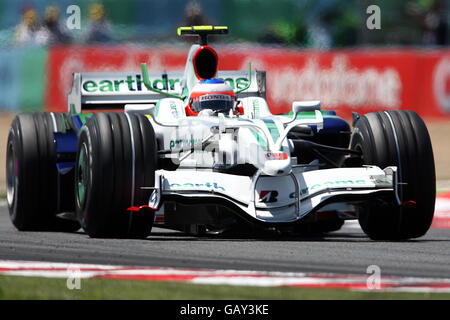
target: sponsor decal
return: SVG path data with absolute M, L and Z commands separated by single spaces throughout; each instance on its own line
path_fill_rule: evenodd
M 170 140 L 169 145 L 170 143 L 169 147 L 170 149 L 182 147 L 192 147 L 197 143 L 201 142 L 203 140 L 198 138 L 199 139 L 184 139 Z
M 365 180 L 338 180 L 336 181 L 328 181 L 323 183 L 319 183 L 312 185 L 312 186 L 300 189 L 300 195 L 305 195 L 310 193 L 311 191 L 318 190 L 325 188 L 329 188 L 344 187 L 350 185 L 363 185 L 367 183 Z M 289 198 L 295 198 L 295 191 L 291 193 L 290 192 Z
M 260 111 L 259 105 L 259 101 L 258 99 L 254 99 L 252 103 L 253 105 L 254 117 L 257 118 L 259 117 Z
M 278 191 L 272 190 L 264 190 L 260 192 L 259 197 L 259 202 L 268 203 L 278 202 L 277 201 Z
M 235 88 L 236 89 L 240 89 L 245 88 L 248 84 L 249 80 L 247 78 L 239 77 L 235 80 L 232 78 L 218 78 L 218 79 L 228 83 L 234 91 Z
M 190 188 L 194 189 L 201 188 L 205 188 L 219 190 L 225 191 L 225 188 L 221 186 L 217 183 L 216 182 L 210 183 L 211 182 L 208 182 L 204 183 L 182 183 L 184 184 L 175 183 L 169 184 L 170 188 Z
M 386 178 L 376 178 L 374 182 L 377 184 L 386 184 L 391 185 L 392 183 L 392 179 Z
M 177 107 L 175 103 L 176 102 L 171 101 L 169 102 L 172 115 L 175 119 L 178 119 L 179 117 L 179 115 Z
M 222 94 L 206 94 L 196 98 L 200 101 L 218 100 L 232 101 L 231 96 Z
M 100 93 L 127 92 L 135 92 L 150 91 L 143 84 L 142 78 L 140 74 L 131 74 L 122 79 L 88 79 L 82 82 L 82 87 L 85 92 L 92 93 Z M 150 79 L 153 87 L 160 90 L 166 90 L 179 92 L 181 89 L 181 79 L 175 78 L 164 79 L 160 78 Z M 249 81 L 245 78 L 236 78 L 236 80 L 228 78 L 224 80 L 227 81 L 234 90 L 237 86 L 237 89 L 244 88 Z M 215 97 L 215 99 L 229 100 L 231 97 L 224 95 L 220 95 L 220 98 Z
M 82 85 L 83 90 L 90 93 L 102 93 L 121 92 L 125 91 L 132 92 L 149 91 L 144 85 L 140 74 L 133 75 L 128 75 L 123 79 L 103 79 L 99 80 L 95 79 L 90 79 L 83 82 Z M 172 79 L 165 79 L 165 80 L 157 78 L 152 80 L 152 86 L 157 89 L 161 90 L 165 90 L 165 82 L 168 83 L 167 89 L 170 91 L 178 91 L 181 89 L 180 84 L 181 79 L 176 78 Z
M 277 81 L 272 82 L 271 97 L 272 101 L 294 101 L 299 99 L 304 100 L 313 100 L 319 97 L 323 104 L 330 108 L 335 108 L 344 105 L 354 108 L 371 108 L 381 106 L 390 109 L 398 109 L 401 105 L 402 82 L 398 71 L 394 68 L 388 66 L 383 69 L 368 68 L 360 69 L 353 67 L 346 55 L 337 55 L 332 59 L 330 68 L 320 65 L 318 60 L 310 57 L 302 68 L 284 67 L 268 75 Z

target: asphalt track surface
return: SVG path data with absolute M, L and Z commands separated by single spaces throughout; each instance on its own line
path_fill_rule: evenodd
M 10 221 L 7 208 L 3 204 L 0 208 L 0 260 L 16 260 L 103 264 L 135 266 L 249 270 L 266 271 L 365 274 L 369 265 L 376 265 L 380 267 L 382 276 L 402 276 L 450 278 L 450 229 L 432 229 L 423 237 L 414 240 L 398 242 L 377 242 L 369 240 L 358 227 L 345 225 L 341 230 L 322 237 L 316 237 L 230 238 L 213 236 L 203 237 L 195 237 L 178 232 L 155 228 L 151 236 L 144 240 L 102 239 L 91 239 L 81 230 L 75 233 L 43 232 L 20 232 L 15 229 Z

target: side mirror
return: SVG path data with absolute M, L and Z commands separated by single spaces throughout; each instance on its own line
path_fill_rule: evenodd
M 319 110 L 320 112 L 321 104 L 319 100 L 313 100 L 311 101 L 295 101 L 292 103 L 293 119 L 294 121 L 299 113 L 302 112 L 314 111 Z

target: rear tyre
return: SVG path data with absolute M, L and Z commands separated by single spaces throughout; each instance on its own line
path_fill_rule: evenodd
M 49 113 L 32 113 L 30 114 L 21 114 L 15 117 L 10 128 L 7 144 L 6 167 L 7 189 L 7 200 L 11 221 L 16 228 L 21 231 L 77 231 L 80 227 L 79 222 L 64 219 L 57 217 L 58 186 L 57 181 L 56 152 L 53 134 L 54 128 L 53 121 Z
M 398 182 L 402 183 L 399 188 L 400 206 L 395 197 L 372 202 L 361 207 L 359 211 L 359 222 L 363 230 L 370 238 L 380 240 L 396 240 L 420 237 L 427 232 L 433 219 L 436 189 L 434 160 L 431 142 L 427 129 L 423 121 L 414 111 L 402 111 L 372 112 L 363 116 L 356 122 L 351 141 L 351 148 L 361 150 L 364 164 L 378 166 L 383 169 L 388 166 L 397 166 Z
M 145 116 L 136 114 L 116 113 L 98 113 L 91 117 L 81 131 L 78 144 L 75 175 L 75 197 L 77 216 L 83 228 L 90 237 L 109 237 L 146 238 L 150 233 L 154 218 L 154 210 L 146 209 L 132 213 L 126 210 L 132 206 L 146 205 L 153 190 L 147 189 L 141 190 L 140 186 L 152 187 L 154 183 L 157 160 L 156 153 L 157 149 L 155 135 L 152 125 Z

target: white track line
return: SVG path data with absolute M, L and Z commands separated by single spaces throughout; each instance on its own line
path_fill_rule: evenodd
M 132 267 L 86 264 L 15 261 L 0 260 L 0 275 L 29 276 L 55 278 L 64 278 L 75 277 L 81 279 L 91 278 L 130 279 L 152 281 L 173 281 L 199 284 L 220 285 L 255 286 L 264 287 L 276 287 L 285 286 L 289 287 L 340 288 L 355 290 L 369 290 L 367 283 L 368 275 L 357 275 L 323 274 L 296 272 L 267 272 L 236 270 L 187 269 L 139 267 Z M 443 292 L 450 293 L 450 279 L 423 278 L 415 277 L 380 277 L 380 290 L 389 290 L 407 292 Z

